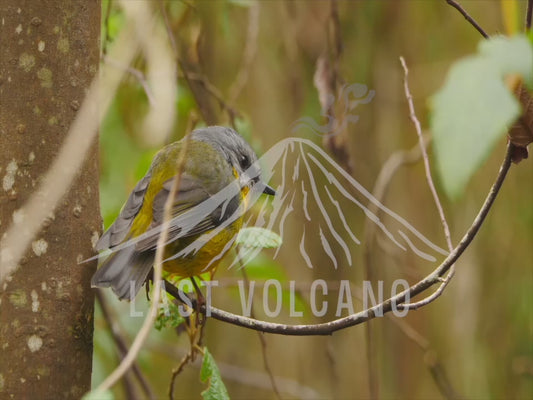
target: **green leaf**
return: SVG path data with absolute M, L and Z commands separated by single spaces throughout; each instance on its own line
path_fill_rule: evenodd
M 241 245 L 245 247 L 254 248 L 276 248 L 282 245 L 282 239 L 279 235 L 274 232 L 264 228 L 256 227 L 248 227 L 240 230 L 236 240 L 236 243 Z
M 525 36 L 516 36 L 512 38 L 508 38 L 503 36 L 498 36 L 491 39 L 480 42 L 479 47 L 479 53 L 493 64 L 502 78 L 506 75 L 511 74 L 520 74 L 529 85 L 533 82 L 533 49 Z
M 173 296 L 167 295 L 168 301 L 167 299 L 168 308 L 164 307 L 160 307 L 154 325 L 157 330 L 160 330 L 166 327 L 175 328 L 185 322 L 185 320 L 179 312 L 178 306 L 173 302 Z
M 219 400 L 230 399 L 229 395 L 220 375 L 220 372 L 214 359 L 206 347 L 204 347 L 204 356 L 200 374 L 201 382 L 208 383 L 208 387 L 201 393 L 204 400 Z
M 511 74 L 520 74 L 526 83 L 533 81 L 533 49 L 523 35 L 512 38 L 499 37 L 481 42 L 478 55 L 468 57 L 458 61 L 452 66 L 444 85 L 432 98 L 432 109 L 431 128 L 434 135 L 434 145 L 437 167 L 445 191 L 450 198 L 456 199 L 462 194 L 469 179 L 489 154 L 493 147 L 503 136 L 521 112 L 520 104 L 504 83 L 504 76 Z

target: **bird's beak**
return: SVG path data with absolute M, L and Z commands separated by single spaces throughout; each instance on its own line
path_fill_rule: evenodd
M 276 191 L 271 187 L 268 185 L 266 183 L 263 192 L 264 194 L 271 195 L 276 195 Z

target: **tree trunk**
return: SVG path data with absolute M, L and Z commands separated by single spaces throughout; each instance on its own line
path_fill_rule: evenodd
M 90 389 L 92 353 L 93 311 L 94 296 L 90 288 L 90 279 L 96 267 L 95 263 L 77 263 L 93 255 L 92 243 L 101 229 L 98 193 L 98 166 L 97 145 L 95 141 L 88 154 L 84 164 L 69 190 L 43 225 L 10 281 L 0 291 L 0 398 L 41 399 L 79 398 Z M 85 93 L 99 68 L 100 0 L 77 0 L 69 1 L 1 0 L 0 5 L 0 148 L 0 236 L 5 232 L 13 220 L 25 218 L 18 211 L 32 194 L 57 153 L 84 98 Z

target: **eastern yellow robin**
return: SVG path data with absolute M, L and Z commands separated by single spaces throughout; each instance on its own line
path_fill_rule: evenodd
M 248 143 L 233 129 L 217 126 L 194 130 L 190 137 L 168 145 L 156 154 L 147 173 L 136 185 L 116 220 L 102 236 L 95 247 L 98 251 L 108 249 L 112 251 L 94 275 L 91 282 L 93 287 L 111 287 L 120 299 L 133 299 L 151 271 L 164 214 L 164 208 L 178 169 L 177 161 L 186 139 L 187 146 L 176 195 L 172 205 L 172 218 L 169 223 L 168 238 L 164 251 L 163 271 L 182 277 L 191 277 L 213 269 L 217 266 L 225 252 L 232 246 L 236 235 L 242 226 L 242 213 L 246 196 L 251 188 L 259 188 L 263 193 L 274 195 L 275 191 L 261 180 L 260 171 L 256 164 L 257 156 Z

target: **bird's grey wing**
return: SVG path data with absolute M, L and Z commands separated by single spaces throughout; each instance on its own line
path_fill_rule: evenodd
M 219 204 L 212 204 L 206 205 L 207 201 L 213 201 L 212 193 L 190 175 L 185 172 L 181 175 L 179 189 L 172 207 L 172 219 L 168 232 L 168 243 L 183 237 L 188 237 L 204 233 L 215 228 L 238 208 L 239 202 L 237 196 L 227 201 L 222 198 Z M 159 227 L 163 221 L 165 204 L 171 190 L 174 177 L 164 183 L 162 189 L 155 197 L 153 203 L 153 219 L 150 229 Z M 152 250 L 156 248 L 160 230 L 154 229 L 152 233 L 149 233 L 136 243 L 136 251 Z
M 131 193 L 127 201 L 122 208 L 119 215 L 114 222 L 102 236 L 96 244 L 95 249 L 99 251 L 115 246 L 122 242 L 126 237 L 132 225 L 134 220 L 142 206 L 145 193 L 151 178 L 151 171 L 148 172 L 137 184 Z

